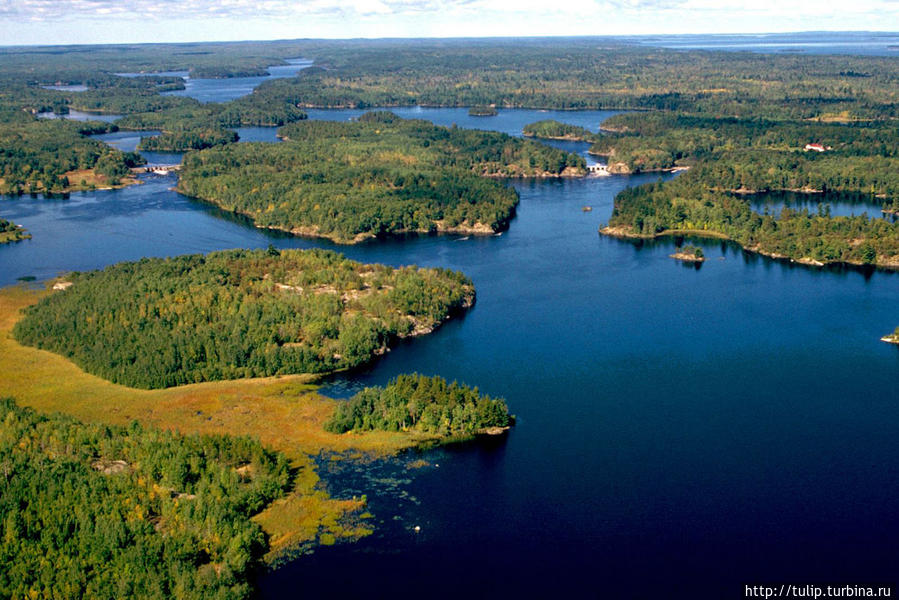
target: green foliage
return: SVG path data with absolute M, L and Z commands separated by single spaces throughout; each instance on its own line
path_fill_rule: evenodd
M 124 153 L 109 147 L 101 142 L 89 138 L 82 134 L 106 130 L 106 124 L 86 124 L 63 120 L 32 119 L 21 121 L 0 123 L 0 193 L 22 193 L 32 191 L 62 191 L 67 187 L 62 175 L 71 170 L 96 168 L 98 173 L 113 177 L 121 177 L 129 172 L 130 167 L 144 163 L 143 159 L 135 153 Z
M 511 426 L 514 422 L 504 401 L 480 394 L 478 389 L 456 383 L 448 384 L 444 378 L 415 374 L 398 376 L 384 387 L 370 387 L 364 389 L 339 406 L 332 418 L 325 424 L 326 430 L 338 433 L 375 430 L 396 431 L 412 431 L 447 437 L 469 436 L 488 428 L 503 428 Z
M 238 138 L 237 133 L 231 130 L 219 128 L 189 128 L 152 137 L 143 137 L 140 143 L 138 149 L 146 151 L 183 152 L 190 150 L 197 150 L 237 142 Z
M 0 218 L 0 244 L 17 241 L 30 238 L 31 237 L 24 228 L 10 221 Z
M 637 235 L 654 236 L 673 230 L 705 231 L 724 235 L 750 249 L 773 255 L 796 259 L 808 258 L 825 263 L 838 262 L 860 264 L 893 264 L 899 254 L 899 225 L 880 218 L 869 218 L 865 215 L 853 217 L 829 217 L 826 213 L 812 214 L 808 210 L 796 211 L 785 208 L 778 217 L 754 213 L 746 197 L 708 188 L 708 179 L 700 167 L 670 182 L 651 184 L 623 191 L 616 198 L 610 225 L 624 228 Z
M 543 139 L 559 139 L 577 141 L 592 142 L 599 136 L 582 127 L 563 123 L 555 120 L 544 120 L 526 125 L 523 129 L 523 135 Z
M 517 203 L 517 193 L 500 183 L 482 176 L 532 176 L 545 173 L 559 175 L 568 168 L 582 173 L 584 159 L 553 148 L 498 133 L 439 127 L 421 120 L 403 120 L 388 112 L 366 113 L 356 122 L 301 121 L 280 129 L 287 142 L 279 144 L 240 144 L 186 155 L 178 188 L 185 193 L 214 203 L 225 209 L 250 215 L 257 225 L 326 236 L 341 241 L 353 241 L 356 236 L 441 230 L 462 230 L 478 226 L 491 232 L 505 227 Z
M 116 599 L 121 598 L 248 598 L 251 592 L 250 577 L 268 546 L 262 530 L 248 518 L 285 492 L 290 480 L 288 464 L 283 455 L 271 453 L 249 438 L 214 436 L 184 436 L 166 431 L 146 429 L 135 423 L 128 427 L 83 424 L 65 416 L 41 416 L 6 399 L 0 402 L 0 596 L 8 598 Z
M 73 287 L 49 296 L 27 311 L 25 318 L 17 324 L 13 334 L 22 342 L 62 354 L 90 372 L 117 383 L 144 388 L 157 388 L 204 381 L 295 373 L 318 373 L 356 366 L 381 353 L 392 338 L 429 330 L 474 300 L 474 286 L 462 274 L 439 269 L 395 268 L 355 263 L 333 252 L 320 250 L 271 252 L 236 250 L 164 259 L 145 259 L 72 276 Z
M 498 113 L 495 107 L 491 106 L 477 106 L 475 107 L 471 107 L 467 113 L 471 116 L 479 116 L 481 117 L 496 116 Z

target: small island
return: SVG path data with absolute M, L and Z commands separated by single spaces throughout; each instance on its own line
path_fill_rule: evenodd
M 534 137 L 540 139 L 546 139 L 568 141 L 594 142 L 598 135 L 585 128 L 579 126 L 563 123 L 559 121 L 550 119 L 536 122 L 529 124 L 524 127 L 522 132 L 525 137 Z
M 89 372 L 110 381 L 134 387 L 152 389 L 208 381 L 307 373 L 326 373 L 358 366 L 386 352 L 395 339 L 430 333 L 446 319 L 472 305 L 476 294 L 470 280 L 462 274 L 443 269 L 397 268 L 356 263 L 330 250 L 267 250 L 236 250 L 115 264 L 101 271 L 70 274 L 66 290 L 54 292 L 27 310 L 12 332 L 18 342 L 61 354 Z
M 470 108 L 468 112 L 469 116 L 482 117 L 488 117 L 497 116 L 498 113 L 496 108 L 493 106 L 475 106 Z
M 478 389 L 454 382 L 449 384 L 441 377 L 430 377 L 415 374 L 398 376 L 384 387 L 368 387 L 340 405 L 325 426 L 327 430 L 335 433 L 358 432 L 378 430 L 407 432 L 434 438 L 441 442 L 466 440 L 478 435 L 498 435 L 508 430 L 515 421 L 504 401 L 480 394 Z
M 23 227 L 5 219 L 0 218 L 0 244 L 19 241 L 32 238 L 31 236 Z
M 701 263 L 706 261 L 702 248 L 690 245 L 685 245 L 678 249 L 678 251 L 670 255 L 670 257 L 676 260 L 689 263 Z

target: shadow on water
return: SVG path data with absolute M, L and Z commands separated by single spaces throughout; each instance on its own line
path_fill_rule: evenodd
M 673 235 L 654 238 L 621 238 L 610 236 L 603 236 L 623 245 L 631 246 L 637 251 L 644 250 L 648 252 L 668 251 L 672 252 L 682 247 L 687 241 L 701 246 L 705 249 L 717 248 L 718 259 L 725 260 L 729 257 L 735 258 L 739 257 L 746 266 L 762 266 L 767 269 L 777 266 L 785 270 L 795 270 L 807 273 L 812 276 L 835 276 L 844 278 L 852 274 L 861 275 L 866 282 L 871 279 L 875 273 L 890 276 L 896 275 L 898 270 L 890 268 L 881 268 L 871 265 L 857 265 L 846 263 L 832 263 L 821 266 L 805 265 L 788 258 L 776 258 L 747 250 L 737 243 L 730 240 L 723 240 L 715 236 L 698 235 Z M 681 263 L 691 270 L 698 270 L 702 263 Z

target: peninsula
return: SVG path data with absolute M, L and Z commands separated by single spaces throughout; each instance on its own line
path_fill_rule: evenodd
M 330 239 L 340 243 L 353 243 L 378 236 L 407 233 L 449 232 L 465 234 L 492 234 L 506 227 L 518 202 L 517 193 L 497 179 L 505 177 L 566 177 L 586 174 L 584 158 L 540 144 L 493 132 L 441 127 L 419 120 L 404 120 L 389 112 L 371 112 L 352 122 L 299 121 L 278 130 L 285 142 L 231 145 L 186 155 L 178 190 L 227 210 L 247 215 L 259 226 Z
M 474 304 L 475 291 L 471 281 L 459 273 L 438 269 L 394 268 L 352 262 L 335 253 L 322 250 L 272 250 L 268 252 L 238 250 L 117 264 L 100 271 L 73 274 L 68 278 L 72 285 L 30 307 L 13 332 L 18 341 L 64 355 L 87 371 L 119 384 L 150 389 L 208 381 L 289 374 L 324 373 L 358 366 L 385 352 L 393 339 L 428 333 L 451 315 Z

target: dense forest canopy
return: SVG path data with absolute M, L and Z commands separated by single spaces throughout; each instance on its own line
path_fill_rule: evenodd
M 281 128 L 285 143 L 232 145 L 186 155 L 178 189 L 185 193 L 211 202 L 223 208 L 250 215 L 257 225 L 322 236 L 346 243 L 375 235 L 405 232 L 453 231 L 492 233 L 504 227 L 513 214 L 518 194 L 501 183 L 483 176 L 531 176 L 583 174 L 585 163 L 582 158 L 547 146 L 499 133 L 440 127 L 422 120 L 403 120 L 386 111 L 365 114 L 356 122 L 302 121 Z
M 68 599 L 173 598 L 248 598 L 252 590 L 250 579 L 268 545 L 261 528 L 249 518 L 286 491 L 291 479 L 286 458 L 266 450 L 249 437 L 191 436 L 144 428 L 135 423 L 128 427 L 85 424 L 60 415 L 42 416 L 7 399 L 0 401 L 0 594 L 4 598 Z
M 431 377 L 415 374 L 399 376 L 383 387 L 367 387 L 339 406 L 334 415 L 326 425 L 327 429 L 336 433 L 376 430 L 417 432 L 442 437 L 466 437 L 489 430 L 507 428 L 514 424 L 514 417 L 510 415 L 505 401 L 480 394 L 478 389 L 454 382 L 450 384 L 441 377 Z
M 30 309 L 13 331 L 19 341 L 64 355 L 89 372 L 132 387 L 157 388 L 203 381 L 297 373 L 321 373 L 359 365 L 382 353 L 394 337 L 427 333 L 455 312 L 473 304 L 474 286 L 464 275 L 446 270 L 359 264 L 327 250 L 263 251 L 237 250 L 116 264 L 101 271 L 72 274 L 70 288 L 47 297 Z

